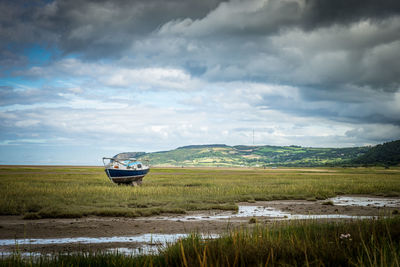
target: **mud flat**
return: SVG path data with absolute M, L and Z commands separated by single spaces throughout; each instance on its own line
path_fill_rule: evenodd
M 156 253 L 159 247 L 195 232 L 202 233 L 205 238 L 214 238 L 232 228 L 250 224 L 253 217 L 259 224 L 267 224 L 279 220 L 309 219 L 322 220 L 342 220 L 367 219 L 399 213 L 400 205 L 400 198 L 379 198 L 367 196 L 339 196 L 331 199 L 315 201 L 295 200 L 269 201 L 250 203 L 238 203 L 239 208 L 238 212 L 213 210 L 192 212 L 182 215 L 169 215 L 135 218 L 107 217 L 89 217 L 73 219 L 55 219 L 23 220 L 21 216 L 0 216 L 0 253 L 7 256 L 16 249 L 24 255 L 30 255 L 54 253 L 68 253 L 90 251 L 107 251 L 123 253 Z

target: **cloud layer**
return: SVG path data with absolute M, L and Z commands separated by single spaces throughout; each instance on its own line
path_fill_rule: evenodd
M 69 1 L 57 0 L 52 2 L 30 1 L 13 1 L 0 3 L 0 140 L 3 159 L 13 149 L 19 155 L 26 149 L 33 162 L 35 153 L 48 157 L 67 147 L 71 147 L 71 154 L 83 148 L 93 157 L 122 150 L 141 150 L 150 151 L 173 148 L 181 145 L 210 143 L 251 144 L 253 128 L 257 144 L 321 146 L 349 146 L 379 143 L 400 138 L 400 3 L 396 1 L 346 1 L 310 0 L 188 1 Z M 67 159 L 56 156 L 54 162 L 61 162 Z

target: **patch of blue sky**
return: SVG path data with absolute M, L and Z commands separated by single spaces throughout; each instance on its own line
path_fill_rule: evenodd
M 0 141 L 0 145 L 2 146 L 9 145 L 28 144 L 46 144 L 48 143 L 48 139 L 17 139 L 13 140 L 4 140 Z
M 64 143 L 56 142 L 50 144 L 48 143 L 24 143 L 21 145 L 2 144 L 0 141 L 0 164 L 33 164 L 42 165 L 53 164 L 76 165 L 93 165 L 102 166 L 102 162 L 101 158 L 105 156 L 111 156 L 125 150 L 127 146 L 116 147 L 114 146 L 107 148 L 104 144 L 95 146 L 79 143 L 79 145 L 70 144 L 66 145 Z M 81 153 L 83 148 L 88 153 Z
M 71 53 L 63 55 L 63 58 L 66 59 L 78 59 L 82 57 L 82 53 Z
M 25 104 L 14 104 L 10 105 L 0 106 L 0 111 L 2 112 L 6 112 L 21 111 L 34 109 L 41 108 L 39 109 L 48 108 L 57 108 L 68 107 L 68 103 L 66 102 L 62 103 L 43 103 L 29 104 L 23 105 Z
M 35 44 L 25 49 L 24 54 L 24 55 L 28 57 L 30 66 L 37 65 L 42 65 L 50 61 L 53 55 L 57 53 L 57 49 L 46 49 L 41 46 L 37 44 Z
M 47 82 L 48 84 L 48 80 L 43 78 L 33 79 L 28 79 L 24 77 L 18 76 L 8 76 L 10 77 L 2 78 L 0 80 L 0 84 L 3 85 L 7 85 L 16 89 L 26 89 L 39 88 L 43 87 Z
M 54 87 L 69 88 L 80 87 L 84 84 L 91 81 L 89 80 L 91 79 L 68 77 L 63 76 L 65 77 L 60 77 L 56 79 L 56 78 L 50 81 L 49 80 L 49 84 L 56 86 Z
M 82 156 L 78 160 L 76 156 L 80 156 L 79 150 L 74 147 L 73 149 L 69 146 L 58 146 L 35 143 L 25 143 L 22 145 L 4 145 L 0 144 L 0 164 L 35 164 L 39 165 L 54 164 L 66 164 L 77 165 L 82 164 L 83 160 L 86 156 Z M 100 156 L 97 156 L 97 163 L 94 159 L 89 163 L 86 157 L 86 164 L 90 163 L 100 165 Z M 60 158 L 60 154 L 64 154 L 67 160 Z

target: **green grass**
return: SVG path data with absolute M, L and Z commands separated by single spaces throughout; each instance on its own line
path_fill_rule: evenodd
M 17 253 L 10 257 L 0 259 L 0 266 L 399 266 L 400 258 L 400 217 L 395 217 L 387 219 L 354 221 L 350 222 L 328 222 L 306 221 L 282 222 L 271 225 L 257 225 L 251 228 L 243 228 L 235 229 L 217 239 L 202 240 L 199 235 L 194 234 L 162 249 L 158 255 L 136 256 L 126 256 L 119 254 L 102 253 L 88 254 L 43 256 L 38 258 L 24 259 Z
M 257 226 L 251 229 L 245 228 L 233 230 L 228 234 L 221 238 L 204 242 L 198 236 L 193 236 L 175 244 L 167 249 L 163 256 L 166 260 L 167 265 L 208 266 L 262 266 L 266 265 L 313 266 L 346 266 L 350 265 L 361 266 L 399 266 L 400 256 L 400 231 L 399 227 L 400 220 L 398 219 L 361 221 L 350 223 L 321 223 L 310 221 L 298 221 L 283 223 L 278 223 L 272 226 Z
M 249 201 L 285 199 L 324 199 L 340 194 L 369 194 L 385 196 L 400 196 L 400 169 L 366 168 L 337 168 L 322 170 L 309 168 L 300 170 L 294 169 L 281 170 L 245 169 L 219 169 L 153 168 L 144 179 L 143 185 L 139 187 L 119 186 L 110 182 L 102 168 L 77 167 L 0 167 L 0 215 L 24 215 L 26 219 L 76 217 L 89 215 L 138 217 L 166 213 L 184 213 L 191 210 L 224 209 L 233 210 L 237 209 L 236 202 Z

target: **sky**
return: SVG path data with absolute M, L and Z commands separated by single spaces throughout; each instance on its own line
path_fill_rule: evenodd
M 45 1 L 35 0 L 0 0 L 0 164 L 42 164 L 99 165 L 103 156 L 111 156 L 124 151 L 162 151 L 195 144 L 259 145 L 298 145 L 308 147 L 348 147 L 370 145 L 400 139 L 400 1 L 396 0 L 232 0 L 228 1 L 206 0 L 98 0 L 94 1 L 66 0 Z

